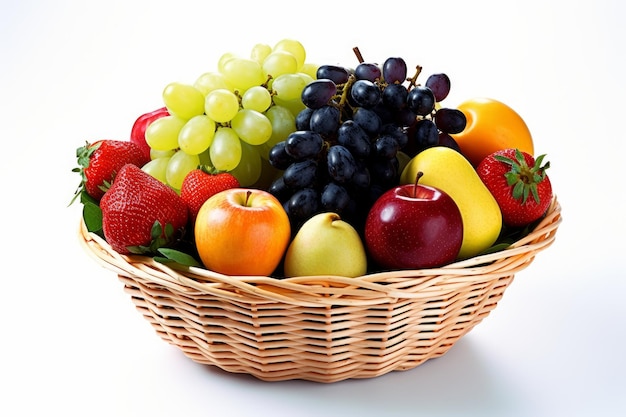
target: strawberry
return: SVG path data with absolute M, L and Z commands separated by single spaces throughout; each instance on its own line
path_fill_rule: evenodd
M 115 251 L 122 254 L 154 252 L 157 248 L 172 243 L 177 236 L 182 236 L 188 220 L 188 209 L 186 204 L 174 190 L 153 177 L 134 164 L 126 164 L 118 172 L 109 190 L 105 193 L 100 202 L 100 207 L 102 211 L 102 225 L 105 238 Z
M 479 176 L 496 200 L 501 209 L 504 225 L 511 227 L 520 227 L 528 225 L 543 216 L 546 212 L 551 202 L 553 196 L 551 183 L 545 171 L 549 168 L 549 162 L 542 166 L 545 155 L 541 155 L 535 160 L 533 156 L 517 149 L 510 148 L 494 152 L 483 159 L 476 169 Z
M 137 118 L 132 127 L 130 137 L 130 141 L 134 143 L 140 147 L 148 158 L 150 157 L 150 146 L 146 143 L 145 133 L 148 126 L 155 120 L 162 117 L 167 116 L 170 114 L 167 108 L 163 107 L 141 115 Z
M 91 144 L 87 142 L 85 146 L 77 148 L 76 153 L 79 167 L 73 169 L 73 172 L 79 172 L 81 176 L 81 182 L 75 193 L 74 199 L 83 191 L 93 198 L 97 201 L 102 197 L 106 189 L 113 179 L 116 174 L 124 165 L 129 163 L 141 167 L 150 160 L 137 145 L 129 141 L 105 139 L 106 140 L 99 140 Z
M 191 219 L 195 219 L 201 207 L 206 200 L 219 192 L 227 189 L 239 187 L 241 183 L 233 175 L 227 172 L 220 172 L 205 166 L 203 166 L 189 172 L 185 178 L 181 187 L 180 194 L 181 198 L 186 202 L 189 208 Z

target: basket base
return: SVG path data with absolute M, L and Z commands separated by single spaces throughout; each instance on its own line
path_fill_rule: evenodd
M 494 309 L 513 279 L 513 274 L 490 282 L 475 283 L 468 289 L 473 295 L 454 293 L 436 300 L 401 300 L 372 307 L 326 306 L 305 308 L 272 302 L 253 305 L 208 296 L 201 299 L 195 293 L 185 300 L 171 294 L 171 290 L 157 285 L 148 285 L 135 278 L 119 275 L 120 280 L 138 310 L 163 340 L 177 347 L 190 359 L 201 364 L 215 366 L 227 372 L 249 374 L 263 381 L 305 380 L 323 383 L 330 383 L 348 379 L 374 378 L 390 372 L 410 370 L 429 360 L 444 355 L 458 340 L 486 317 Z

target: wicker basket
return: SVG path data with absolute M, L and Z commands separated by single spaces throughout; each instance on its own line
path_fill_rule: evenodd
M 326 276 L 279 279 L 268 277 L 241 277 L 225 276 L 200 268 L 183 268 L 177 270 L 145 257 L 120 255 L 98 236 L 88 232 L 81 221 L 79 236 L 86 250 L 105 267 L 116 272 L 138 310 L 151 324 L 162 339 L 178 347 L 190 358 L 199 363 L 213 365 L 229 372 L 249 374 L 266 381 L 300 379 L 328 383 L 353 378 L 372 378 L 392 371 L 412 369 L 429 359 L 441 356 L 494 309 L 517 272 L 527 267 L 538 253 L 552 244 L 561 219 L 559 203 L 555 197 L 546 216 L 533 231 L 506 250 L 458 262 L 438 269 L 408 270 L 371 274 L 356 278 Z

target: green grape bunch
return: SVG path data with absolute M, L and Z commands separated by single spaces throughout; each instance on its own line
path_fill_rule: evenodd
M 295 116 L 304 108 L 301 98 L 303 88 L 315 79 L 317 66 L 306 61 L 306 50 L 298 40 L 282 39 L 273 46 L 266 44 L 257 44 L 252 47 L 249 56 L 245 57 L 229 52 L 223 54 L 218 61 L 216 70 L 203 73 L 192 83 L 172 82 L 165 86 L 162 95 L 163 103 L 169 114 L 154 121 L 146 128 L 145 139 L 151 150 L 151 162 L 143 169 L 178 191 L 186 175 L 200 165 L 209 165 L 220 171 L 231 172 L 239 181 L 242 186 L 252 186 L 261 179 L 264 167 L 271 167 L 267 162 L 270 149 L 296 130 Z

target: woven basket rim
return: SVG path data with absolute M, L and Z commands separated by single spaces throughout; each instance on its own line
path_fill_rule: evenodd
M 561 207 L 555 195 L 544 217 L 530 233 L 503 250 L 455 262 L 439 268 L 415 270 L 399 270 L 371 273 L 355 278 L 328 275 L 282 278 L 267 276 L 228 276 L 200 267 L 184 267 L 180 265 L 160 263 L 149 257 L 137 255 L 122 255 L 113 250 L 106 241 L 94 233 L 89 232 L 81 218 L 79 230 L 79 239 L 83 247 L 98 263 L 122 276 L 131 276 L 167 288 L 198 295 L 208 294 L 225 298 L 233 301 L 254 299 L 260 302 L 281 302 L 305 306 L 336 305 L 372 305 L 399 299 L 426 299 L 432 297 L 432 291 L 449 291 L 472 282 L 484 282 L 495 276 L 512 275 L 527 267 L 537 253 L 549 247 L 554 241 L 556 232 L 561 222 Z

